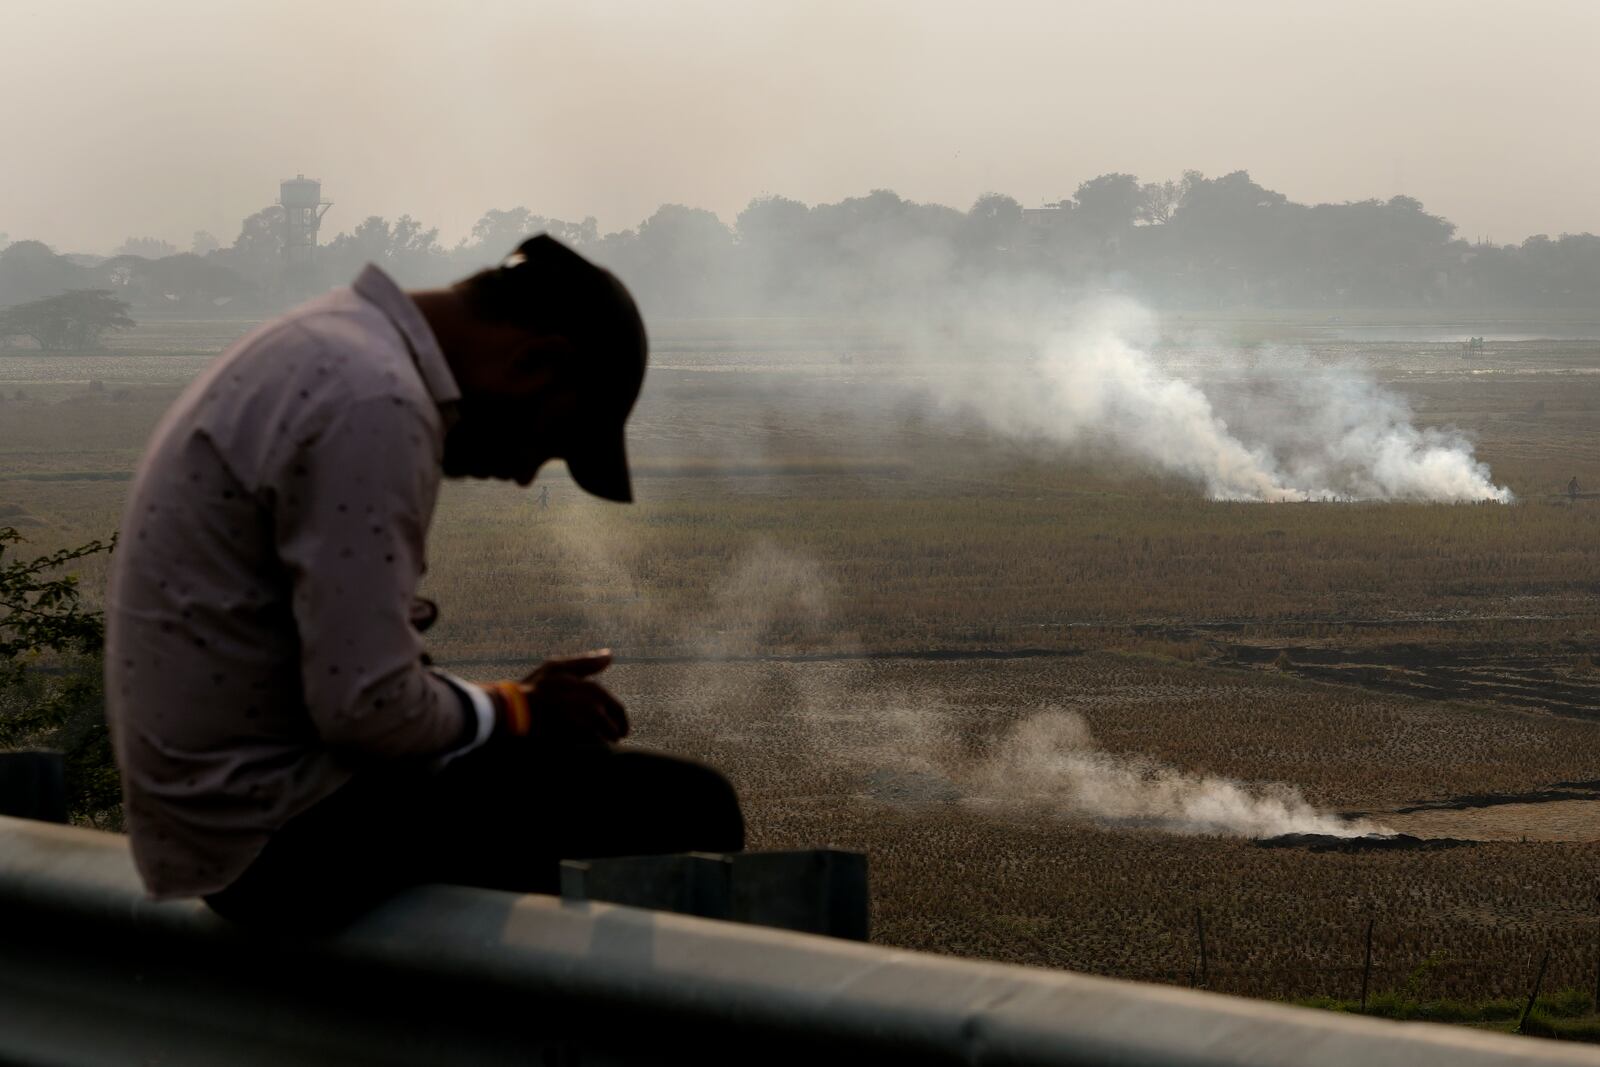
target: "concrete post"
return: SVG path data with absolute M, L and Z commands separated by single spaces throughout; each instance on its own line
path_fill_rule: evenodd
M 63 759 L 61 753 L 46 751 L 0 752 L 0 815 L 64 824 L 68 822 L 68 812 Z
M 865 854 L 829 849 L 719 854 L 695 853 L 563 861 L 561 872 L 561 895 L 566 899 L 599 901 L 863 941 L 869 936 L 868 866 Z

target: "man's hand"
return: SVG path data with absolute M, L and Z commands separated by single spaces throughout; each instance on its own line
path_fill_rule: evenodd
M 570 744 L 588 744 L 619 741 L 629 733 L 630 727 L 624 705 L 593 677 L 612 664 L 612 654 L 608 649 L 575 656 L 549 659 L 530 672 L 519 684 L 526 697 L 530 723 L 529 735 L 541 740 Z

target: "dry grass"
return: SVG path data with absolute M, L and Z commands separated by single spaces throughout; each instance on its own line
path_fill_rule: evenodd
M 1589 548 L 1600 533 L 1600 507 L 1572 510 L 1543 507 L 1283 506 L 1216 505 L 1182 495 L 1138 492 L 1020 497 L 998 475 L 994 493 L 982 495 L 912 496 L 889 486 L 867 486 L 844 498 L 718 494 L 679 482 L 651 483 L 645 500 L 632 510 L 603 509 L 561 492 L 550 512 L 482 486 L 451 487 L 440 510 L 430 587 L 450 602 L 446 617 L 461 624 L 440 632 L 453 654 L 471 658 L 493 655 L 526 641 L 539 648 L 596 637 L 636 651 L 665 652 L 680 638 L 684 622 L 708 610 L 708 593 L 755 544 L 817 563 L 837 585 L 834 625 L 879 648 L 1078 646 L 1082 629 L 1139 623 L 1229 620 L 1269 624 L 1377 620 L 1410 630 L 1417 619 L 1474 625 L 1477 636 L 1506 642 L 1598 627 L 1592 591 L 1600 582 L 1600 559 Z M 798 621 L 771 636 L 779 649 L 801 647 L 812 637 Z
M 1403 989 L 1425 961 L 1419 997 L 1506 996 L 1525 991 L 1531 958 L 1551 946 L 1553 986 L 1590 982 L 1600 941 L 1600 915 L 1594 904 L 1600 857 L 1592 844 L 1499 842 L 1446 851 L 1353 855 L 1260 849 L 1243 840 L 1109 828 L 1024 805 L 996 807 L 966 801 L 889 799 L 874 783 L 884 767 L 960 777 L 1010 725 L 1049 704 L 1076 708 L 1107 751 L 1147 756 L 1195 773 L 1292 782 L 1324 806 L 1375 808 L 1475 790 L 1512 790 L 1586 774 L 1600 766 L 1600 741 L 1590 725 L 1551 717 L 1387 699 L 1260 674 L 1232 673 L 1097 653 L 1083 657 L 992 662 L 870 662 L 637 665 L 616 668 L 613 683 L 633 704 L 641 742 L 708 759 L 730 772 L 746 800 L 755 846 L 777 848 L 826 843 L 868 851 L 873 867 L 875 937 L 883 943 L 1150 980 L 1188 982 L 1194 965 L 1193 908 L 1206 913 L 1213 988 L 1262 996 L 1355 995 L 1365 919 L 1376 919 L 1376 990 Z
M 1569 476 L 1600 488 L 1600 376 L 1412 376 L 1430 355 L 1390 345 L 1391 372 L 1429 422 L 1458 424 L 1477 435 L 1480 456 L 1525 499 L 1515 506 L 1225 505 L 1202 501 L 1194 490 L 1086 455 L 1040 455 L 889 405 L 846 416 L 836 387 L 804 377 L 775 388 L 730 374 L 656 371 L 636 419 L 639 505 L 626 510 L 587 501 L 557 476 L 549 511 L 505 486 L 449 485 L 436 520 L 427 590 L 444 606 L 434 651 L 470 675 L 493 676 L 548 653 L 607 643 L 635 661 L 612 672 L 638 716 L 640 739 L 723 765 L 744 792 L 757 847 L 834 843 L 872 853 L 876 937 L 893 944 L 1167 981 L 1190 979 L 1194 906 L 1207 914 L 1213 987 L 1267 996 L 1353 996 L 1365 918 L 1377 918 L 1379 985 L 1422 997 L 1511 995 L 1524 990 L 1531 956 L 1555 946 L 1548 988 L 1592 982 L 1600 919 L 1594 900 L 1600 857 L 1590 843 L 1504 842 L 1444 852 L 1343 855 L 1257 849 L 1244 841 L 1109 828 L 1036 810 L 915 796 L 924 774 L 937 784 L 980 764 L 1006 730 L 1047 705 L 1078 711 L 1106 751 L 1141 755 L 1188 772 L 1294 784 L 1323 808 L 1372 810 L 1470 792 L 1517 792 L 1600 775 L 1600 725 L 1494 706 L 1433 702 L 1300 680 L 1293 655 L 1281 671 L 1239 669 L 1218 652 L 1223 643 L 1329 648 L 1499 649 L 1543 661 L 1565 678 L 1589 680 L 1600 616 L 1599 502 L 1552 499 Z M 129 335 L 130 361 L 85 357 L 22 387 L 0 383 L 0 521 L 20 524 L 41 550 L 102 535 L 115 525 L 126 483 L 93 478 L 125 474 L 181 378 L 234 327 L 165 322 Z M 1084 655 L 1012 660 L 736 662 L 729 657 L 777 653 L 834 655 L 932 649 L 1081 651 Z M 706 324 L 661 332 L 661 363 L 741 342 L 742 327 Z M 1561 368 L 1593 362 L 1592 345 L 1523 349 L 1523 358 Z M 805 324 L 782 324 L 763 342 L 806 352 Z M 879 788 L 883 769 L 911 775 L 910 799 Z M 641 657 L 688 655 L 712 663 L 644 664 Z
M 1022 819 L 1003 824 L 957 815 L 939 819 L 907 813 L 855 810 L 843 805 L 815 813 L 811 828 L 795 827 L 799 841 L 824 832 L 838 844 L 868 849 L 874 858 L 876 936 L 885 943 L 1148 980 L 1187 983 L 1195 965 L 1194 907 L 1206 914 L 1211 988 L 1257 996 L 1356 995 L 1365 921 L 1375 919 L 1375 990 L 1399 989 L 1429 960 L 1423 996 L 1505 996 L 1525 992 L 1540 950 L 1553 949 L 1550 980 L 1557 987 L 1592 982 L 1600 931 L 1591 896 L 1600 868 L 1593 845 L 1566 843 L 1497 843 L 1450 851 L 1353 856 L 1262 850 L 1240 841 L 1043 824 Z

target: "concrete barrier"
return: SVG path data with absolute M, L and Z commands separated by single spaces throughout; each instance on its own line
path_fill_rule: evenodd
M 604 902 L 865 941 L 869 931 L 869 890 L 867 857 L 863 853 L 831 849 L 722 854 L 692 853 L 562 861 L 560 895 L 567 900 Z
M 68 822 L 68 808 L 65 781 L 65 767 L 62 754 L 50 751 L 0 751 L 0 814 L 63 824 Z
M 93 1065 L 284 1064 L 886 1064 L 1303 1065 L 1307 1067 L 1481 1067 L 1516 1064 L 1600 1064 L 1600 1052 L 1579 1046 L 1432 1025 L 1395 1023 L 1053 971 L 973 962 L 782 931 L 609 905 L 441 886 L 421 888 L 396 898 L 336 937 L 313 939 L 257 935 L 230 927 L 195 902 L 153 904 L 144 897 L 122 838 L 0 816 L 0 1063 Z

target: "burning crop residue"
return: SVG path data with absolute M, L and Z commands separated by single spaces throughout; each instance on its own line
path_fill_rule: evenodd
M 1113 754 L 1098 748 L 1082 716 L 1070 712 L 1048 711 L 1024 721 L 1003 738 L 995 753 L 971 774 L 970 797 L 981 804 L 1030 808 L 1068 817 L 1189 834 L 1267 838 L 1297 833 L 1349 839 L 1386 832 L 1368 820 L 1348 820 L 1316 810 L 1293 786 L 1272 784 L 1255 787 L 1225 778 L 1186 772 L 1143 757 Z
M 1375 500 L 1451 503 L 1512 501 L 1511 491 L 1495 483 L 1465 435 L 1453 429 L 1419 426 L 1406 400 L 1355 365 L 1313 362 L 1305 353 L 1287 349 L 1203 351 L 1204 381 L 1163 364 L 1151 352 L 1160 337 L 1153 315 L 1130 301 L 1096 301 L 1076 311 L 1064 327 L 1036 311 L 1020 311 L 1008 327 L 993 313 L 971 315 L 966 324 L 970 344 L 989 345 L 1000 339 L 1033 355 L 999 374 L 991 367 L 961 380 L 946 399 L 950 405 L 977 414 L 999 433 L 1022 439 L 1103 450 L 1199 484 L 1212 500 L 1269 502 Z

